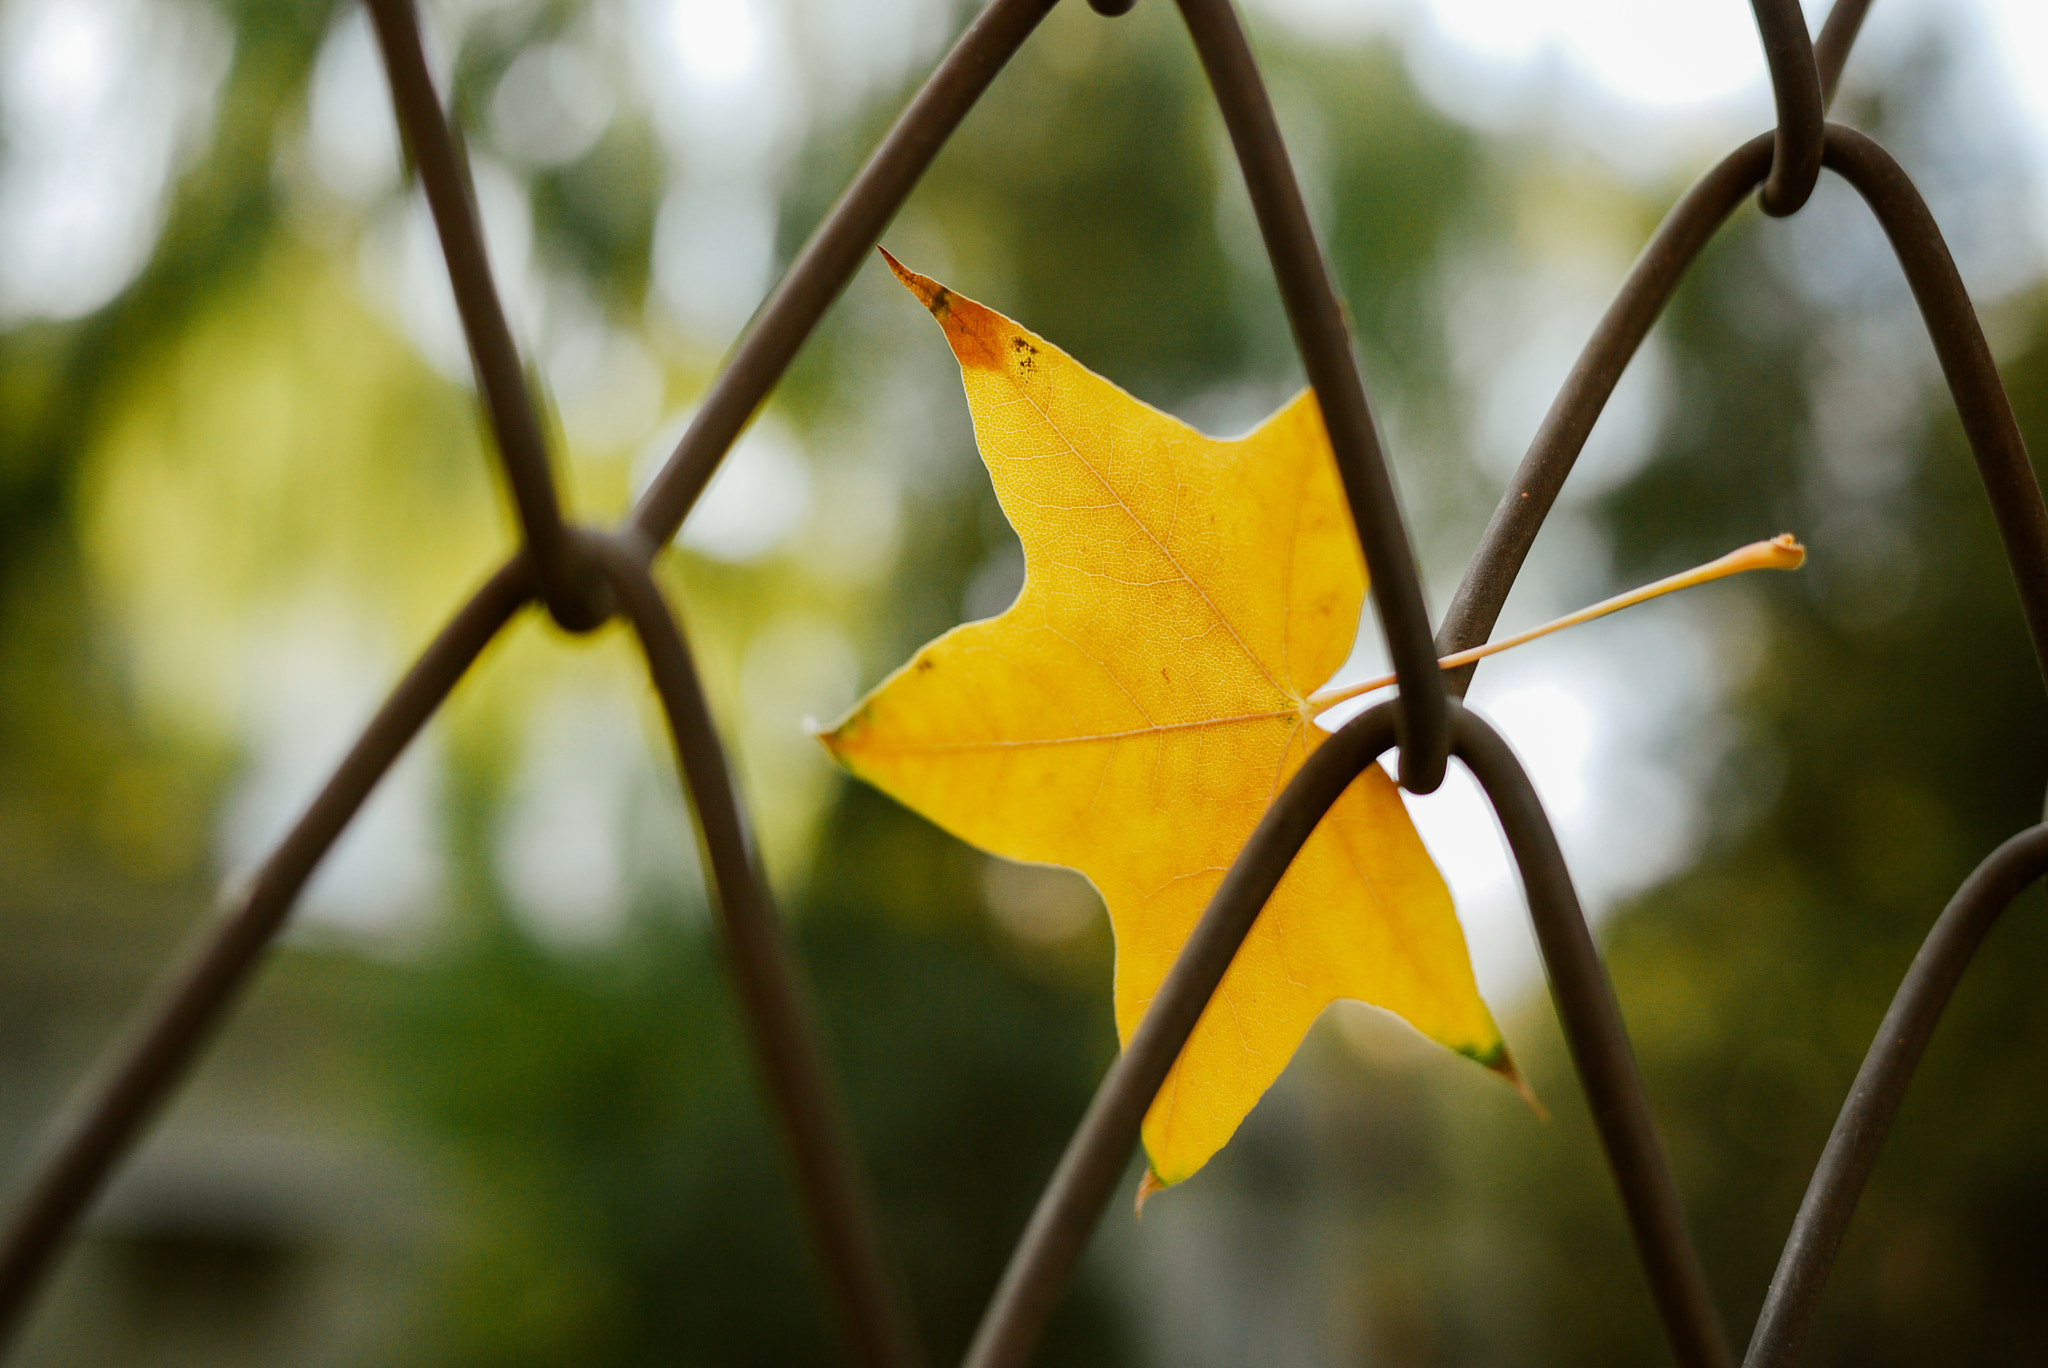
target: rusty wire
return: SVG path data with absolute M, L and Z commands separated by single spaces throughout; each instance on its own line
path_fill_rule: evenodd
M 622 534 L 580 533 L 577 540 L 606 578 L 640 641 L 651 681 L 660 699 L 710 867 L 717 911 L 754 1053 L 781 1122 L 799 1188 L 843 1323 L 863 1362 L 876 1365 L 907 1364 L 916 1360 L 910 1318 L 882 1249 L 870 1198 L 855 1168 L 854 1151 L 826 1070 L 800 968 L 789 951 L 747 828 L 745 813 L 682 631 L 648 569 L 653 547 L 630 528 Z
M 1775 1272 L 1745 1358 L 1744 1368 L 1783 1368 L 1793 1362 L 1854 1207 L 1914 1071 L 1945 1006 L 1982 939 L 2018 894 L 2048 871 L 2048 825 L 2037 825 L 2011 838 L 1986 858 L 1961 886 L 1923 942 L 1876 1033 L 1816 1168 Z
M 1772 216 L 1788 216 L 1804 206 L 1818 181 L 1822 163 L 1824 96 L 1816 56 L 1798 0 L 1751 0 L 1768 66 L 1777 114 L 1771 169 L 1759 197 L 1759 207 Z
M 603 584 L 575 568 L 544 437 L 491 272 L 466 163 L 432 85 L 412 0 L 367 0 L 403 136 L 435 224 L 474 369 L 542 598 L 558 625 L 575 632 L 592 630 L 611 615 L 598 590 Z
M 1106 1075 L 1019 1242 L 967 1356 L 972 1368 L 1025 1363 L 1135 1144 L 1143 1113 L 1293 855 L 1350 780 L 1396 743 L 1410 790 L 1434 789 L 1453 754 L 1471 769 L 1496 811 L 1520 870 L 1557 1009 L 1675 1358 L 1688 1368 L 1720 1368 L 1731 1361 L 1651 1118 L 1620 1013 L 1541 803 L 1505 742 L 1460 703 L 1471 669 L 1442 676 L 1434 656 L 1483 642 L 1572 465 L 1625 367 L 1699 252 L 1754 189 L 1765 212 L 1782 217 L 1805 204 L 1823 166 L 1855 185 L 1885 230 L 1919 305 L 1987 490 L 2044 677 L 2048 680 L 2048 513 L 1979 324 L 1937 226 L 1904 171 L 1869 137 L 1823 120 L 1870 0 L 1838 0 L 1812 42 L 1794 0 L 1751 0 L 1772 77 L 1779 123 L 1727 156 L 1684 194 L 1656 231 L 1586 345 L 1492 518 L 1432 645 L 1418 577 L 1341 310 L 1252 55 L 1230 0 L 1178 0 L 1242 167 L 1305 368 L 1322 403 L 1400 686 L 1398 698 L 1352 719 L 1303 765 L 1239 854 L 1124 1052 Z M 675 452 L 614 535 L 576 528 L 563 519 L 539 422 L 491 279 L 461 151 L 421 57 L 412 0 L 369 0 L 398 115 L 438 229 L 523 543 L 432 641 L 247 888 L 198 940 L 45 1152 L 0 1243 L 0 1345 L 77 1221 L 247 983 L 312 872 L 393 762 L 507 622 L 536 599 L 569 631 L 586 631 L 620 611 L 632 622 L 662 704 L 712 873 L 723 939 L 758 1066 L 781 1123 L 816 1248 L 853 1356 L 874 1368 L 915 1363 L 915 1336 L 823 1063 L 799 966 L 789 954 L 681 628 L 648 570 L 732 444 L 947 139 L 1056 0 L 993 0 L 926 81 L 747 327 Z M 1795 1221 L 1744 1363 L 1777 1368 L 1792 1361 L 1865 1178 L 1943 1007 L 1987 929 L 2020 890 L 2048 870 L 2048 825 L 2015 836 L 1979 866 L 1934 926 L 1873 1043 Z M 1090 0 L 1106 16 L 1127 12 L 1131 0 Z
M 1351 720 L 1314 751 L 1268 810 L 1214 895 L 1131 1038 L 1106 1077 L 1032 1216 L 966 1360 L 967 1368 L 1011 1368 L 1024 1362 L 1139 1136 L 1144 1114 L 1267 899 L 1324 813 L 1358 774 L 1395 743 L 1399 703 L 1387 701 Z M 1516 757 L 1484 721 L 1454 701 L 1447 708 L 1454 754 L 1468 765 L 1495 807 L 1517 863 L 1570 1047 L 1680 1364 L 1690 1368 L 1725 1368 L 1731 1361 L 1713 1312 L 1663 1155 L 1656 1139 L 1626 1031 L 1547 817 Z
M 1179 5 L 1231 137 L 1310 384 L 1314 387 L 1369 568 L 1374 602 L 1403 699 L 1401 719 L 1401 782 L 1413 792 L 1430 793 L 1440 786 L 1450 745 L 1445 690 L 1432 641 L 1418 574 L 1332 280 L 1315 236 L 1261 76 L 1230 0 L 1179 0 Z

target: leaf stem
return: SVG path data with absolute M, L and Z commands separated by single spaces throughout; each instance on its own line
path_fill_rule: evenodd
M 1747 571 L 1768 569 L 1791 570 L 1802 565 L 1806 549 L 1788 532 L 1766 541 L 1751 543 L 1710 562 L 1610 598 L 1517 635 L 1440 658 L 1440 669 L 1455 669 L 1550 634 L 1672 592 Z M 1389 674 L 1349 686 L 1321 691 L 1308 698 L 1308 709 L 1315 714 L 1395 683 L 1395 675 Z

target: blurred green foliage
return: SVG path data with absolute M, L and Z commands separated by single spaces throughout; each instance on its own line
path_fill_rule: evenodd
M 233 6 L 234 59 L 206 153 L 182 178 L 148 270 L 111 305 L 81 320 L 0 330 L 0 912 L 0 1067 L 11 1078 L 0 1120 L 10 1172 L 218 878 L 218 816 L 252 757 L 236 722 L 245 623 L 339 584 L 400 661 L 510 541 L 471 401 L 353 291 L 367 211 L 310 199 L 290 168 L 310 75 L 338 12 L 308 0 Z M 1693 865 L 1625 908 L 1608 937 L 1614 976 L 1725 1314 L 1747 1324 L 1840 1096 L 1921 933 L 1968 868 L 2042 808 L 2041 687 L 1963 441 L 1922 353 L 1907 362 L 1888 478 L 1847 477 L 1824 437 L 1864 335 L 1911 336 L 1899 288 L 1822 304 L 1789 278 L 1781 227 L 1745 212 L 1695 271 L 1660 330 L 1676 380 L 1654 460 L 1591 509 L 1619 586 L 1791 527 L 1815 550 L 1804 579 L 1748 598 L 1730 649 L 1747 654 Z M 528 625 L 486 659 L 440 733 L 448 871 L 431 934 L 390 954 L 308 940 L 283 952 L 165 1132 L 253 1114 L 288 1136 L 339 1136 L 405 1180 L 353 1212 L 390 1239 L 322 1284 L 347 1306 L 303 1333 L 258 1328 L 205 1360 L 528 1364 L 833 1362 L 836 1349 L 692 876 L 631 871 L 617 935 L 567 951 L 532 934 L 494 854 L 524 737 L 551 686 L 638 673 L 616 632 L 590 652 Z M 865 579 L 789 551 L 743 566 L 678 552 L 667 571 L 737 745 L 932 1359 L 958 1355 L 1021 1222 L 1112 1050 L 1106 928 L 1038 944 L 991 917 L 982 858 L 823 769 L 787 717 L 746 714 L 748 644 L 778 615 L 814 611 L 850 637 L 863 684 L 961 616 L 962 597 L 1008 548 L 937 347 L 890 285 L 867 272 L 818 331 L 774 404 L 813 448 L 823 502 L 866 461 L 893 461 L 901 550 Z M 1055 1325 L 1043 1362 L 1634 1363 L 1660 1361 L 1657 1328 L 1546 1003 L 1527 1002 L 1509 1032 L 1554 1121 L 1542 1126 L 1478 1077 L 1369 1025 L 1363 1056 L 1325 1031 L 1213 1170 L 1133 1226 L 1119 1210 Z M 892 232 L 904 251 L 1148 399 L 1214 424 L 1246 423 L 1300 381 L 1224 138 L 1169 5 L 1113 22 L 1064 6 L 968 120 Z M 1277 30 L 1258 37 L 1381 403 L 1400 415 L 1404 485 L 1428 510 L 1425 549 L 1470 545 L 1494 485 L 1458 453 L 1470 431 L 1443 315 L 1460 261 L 1513 252 L 1575 181 L 1632 242 L 1670 197 L 1552 157 L 1533 136 L 1481 137 L 1424 104 L 1387 46 L 1317 51 Z M 2034 893 L 1992 937 L 1942 1029 L 1849 1237 L 1809 1363 L 2039 1362 L 2048 1355 L 2048 1094 L 2031 1082 L 2048 1056 L 2048 929 Z M 214 1225 L 125 1226 L 116 1202 L 23 1344 L 21 1362 L 182 1362 L 191 1318 L 255 1316 L 274 1263 L 225 1261 L 173 1311 L 104 1290 L 124 1278 L 173 1288 Z M 667 325 L 644 317 L 666 156 L 647 112 L 627 104 L 584 154 L 528 176 L 537 257 L 568 276 L 612 325 L 659 339 Z M 822 214 L 911 87 L 811 125 L 780 188 L 783 260 Z M 488 9 L 456 54 L 456 104 L 487 153 L 491 91 L 518 54 L 580 22 L 570 5 Z M 2007 379 L 2030 441 L 2048 445 L 2048 320 L 2038 285 L 1997 305 Z M 564 461 L 580 514 L 614 515 L 629 490 L 629 452 L 603 449 Z M 663 405 L 686 402 L 709 374 L 701 338 L 661 350 Z M 1943 111 L 1871 106 L 1881 132 Z M 676 849 L 688 845 L 674 800 L 653 809 Z M 276 1236 L 276 1249 L 351 1247 L 320 1234 Z

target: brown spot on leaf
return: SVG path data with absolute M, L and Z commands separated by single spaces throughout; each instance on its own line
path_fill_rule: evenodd
M 956 356 L 963 366 L 1003 372 L 1004 356 L 999 339 L 1016 328 L 1014 323 L 970 298 L 955 293 L 931 279 L 909 270 L 885 250 L 877 247 L 896 276 L 938 319 Z M 1037 352 L 1034 343 L 1019 338 L 1032 356 Z

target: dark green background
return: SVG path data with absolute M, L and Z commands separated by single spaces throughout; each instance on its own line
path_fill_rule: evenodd
M 14 1354 L 27 1363 L 782 1364 L 837 1362 L 837 1351 L 704 919 L 652 888 L 613 944 L 569 957 L 538 947 L 509 916 L 487 850 L 508 778 L 504 749 L 451 748 L 445 792 L 454 876 L 431 947 L 396 957 L 303 945 L 278 955 L 138 1164 L 146 1182 L 97 1217 Z M 1659 324 L 1673 383 L 1654 458 L 1584 515 L 1612 548 L 1605 593 L 1791 527 L 1814 549 L 1809 570 L 1749 596 L 1748 649 L 1690 867 L 1627 904 L 1604 940 L 1720 1308 L 1732 1328 L 1749 1323 L 1833 1113 L 1901 971 L 1946 896 L 1985 852 L 2041 813 L 2048 713 L 1980 488 L 1893 267 L 1875 254 L 1831 303 L 1795 286 L 1789 234 L 1819 251 L 1856 210 L 1837 194 L 1818 225 L 1736 215 Z M 142 278 L 94 316 L 0 332 L 0 1160 L 22 1173 L 34 1138 L 215 893 L 214 817 L 242 764 L 233 745 L 162 726 L 128 658 L 123 613 L 87 545 L 97 497 L 86 459 L 217 303 L 311 257 L 275 161 L 331 15 L 311 0 L 230 5 L 236 48 L 218 120 Z M 1041 1358 L 1052 1364 L 1641 1364 L 1667 1358 L 1547 1002 L 1532 993 L 1505 1024 L 1551 1120 L 1539 1123 L 1469 1066 L 1386 1037 L 1366 1058 L 1323 1031 L 1212 1168 L 1134 1223 L 1114 1208 Z M 1035 1194 L 1112 1052 L 1106 928 L 1048 949 L 1018 942 L 983 912 L 980 857 L 874 794 L 837 786 L 802 874 L 780 890 L 795 921 L 861 1143 L 934 1362 L 957 1357 Z M 1299 381 L 1270 285 L 1235 267 L 1218 227 L 1239 211 L 1217 120 L 1170 5 L 1150 0 L 1118 22 L 1067 4 L 967 121 L 912 204 L 954 247 L 953 280 L 1153 402 L 1181 409 L 1230 390 L 1255 412 Z M 1596 183 L 1616 234 L 1639 242 L 1681 183 L 1630 183 L 1533 133 L 1475 134 L 1421 100 L 1390 47 L 1319 49 L 1277 27 L 1255 30 L 1290 121 L 1314 112 L 1316 208 L 1376 399 L 1399 414 L 1397 460 L 1432 565 L 1463 556 L 1498 486 L 1470 459 L 1444 314 L 1458 263 L 1514 254 L 1545 181 Z M 2047 926 L 2031 893 L 1989 940 L 1934 1044 L 1852 1229 L 1809 1349 L 1812 1364 L 2037 1363 L 2048 1359 Z M 971 464 L 961 413 L 932 411 L 952 472 L 905 482 L 903 548 L 889 581 L 849 607 L 866 683 L 958 617 L 959 590 L 1008 536 Z M 646 118 L 629 104 L 586 158 L 533 179 L 539 254 L 573 268 L 622 323 L 637 327 L 662 171 Z M 1902 474 L 1878 489 L 1843 481 L 1816 450 L 1847 337 L 1884 334 L 1912 350 Z M 807 347 L 784 387 L 781 410 L 811 433 L 855 420 L 876 363 L 876 315 L 899 306 L 871 269 Z M 787 173 L 779 234 L 785 258 L 816 221 L 908 92 L 813 126 Z M 670 583 L 720 651 L 754 614 L 809 592 L 788 569 L 688 562 Z M 2034 284 L 1996 300 L 1992 331 L 2024 433 L 2048 446 L 2048 297 Z M 571 19 L 565 5 L 501 8 L 459 51 L 456 103 L 474 119 L 512 56 Z M 467 472 L 481 460 L 460 392 L 426 374 L 386 395 L 396 425 L 467 436 L 435 457 Z M 1949 103 L 1852 87 L 1843 113 L 1911 149 L 1939 148 Z M 342 531 L 402 586 L 410 552 L 373 511 Z M 265 1163 L 205 1159 L 208 1136 L 243 1123 L 276 1139 Z M 1901 78 L 1945 90 L 1938 48 Z

